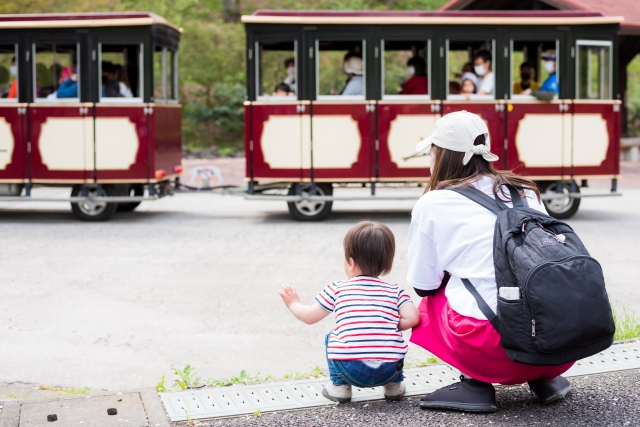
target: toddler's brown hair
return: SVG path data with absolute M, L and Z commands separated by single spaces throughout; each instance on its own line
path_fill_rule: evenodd
M 343 242 L 346 260 L 353 259 L 364 275 L 373 277 L 377 277 L 388 274 L 391 271 L 395 253 L 395 239 L 391 230 L 385 225 L 381 223 L 366 220 L 360 222 L 347 232 Z

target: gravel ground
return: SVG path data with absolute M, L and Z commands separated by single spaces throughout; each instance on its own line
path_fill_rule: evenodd
M 574 390 L 563 401 L 547 406 L 542 406 L 531 395 L 526 385 L 497 388 L 498 413 L 490 414 L 470 414 L 447 411 L 420 410 L 417 398 L 409 398 L 397 403 L 378 402 L 349 404 L 305 410 L 263 414 L 260 418 L 254 415 L 220 420 L 201 421 L 200 427 L 267 426 L 273 427 L 288 426 L 364 426 L 368 427 L 391 426 L 526 426 L 640 426 L 640 370 L 570 378 Z M 186 427 L 187 422 L 172 423 L 172 427 Z

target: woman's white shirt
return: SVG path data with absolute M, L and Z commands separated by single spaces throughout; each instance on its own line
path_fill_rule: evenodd
M 121 96 L 127 98 L 132 98 L 133 96 L 131 89 L 123 82 L 119 82 L 119 91 Z
M 465 288 L 460 278 L 468 278 L 483 298 L 495 312 L 497 308 L 497 289 L 493 259 L 493 240 L 496 215 L 492 212 L 458 193 L 448 190 L 438 190 L 425 193 L 414 206 L 408 240 L 408 282 L 415 288 L 423 290 L 431 290 L 439 288 L 445 269 L 452 275 L 446 287 L 445 294 L 452 309 L 464 316 L 485 320 L 486 318 L 479 309 L 474 298 Z M 485 176 L 474 183 L 476 188 L 492 197 L 493 178 Z M 527 196 L 529 207 L 546 213 L 544 206 L 536 198 L 534 192 L 528 192 Z

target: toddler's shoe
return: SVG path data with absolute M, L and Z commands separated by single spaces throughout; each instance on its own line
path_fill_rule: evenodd
M 398 383 L 394 382 L 383 385 L 384 396 L 387 401 L 400 401 L 404 395 L 406 390 L 406 387 L 403 382 Z
M 333 385 L 331 382 L 323 387 L 322 393 L 324 397 L 330 400 L 340 403 L 350 403 L 352 396 L 352 389 L 351 385 L 347 384 L 343 385 Z

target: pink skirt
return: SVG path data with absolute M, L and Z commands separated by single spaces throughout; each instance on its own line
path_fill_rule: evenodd
M 436 295 L 423 298 L 419 308 L 422 322 L 413 329 L 410 341 L 422 347 L 468 376 L 481 381 L 509 385 L 519 384 L 536 379 L 553 379 L 570 369 L 573 363 L 556 366 L 532 366 L 511 361 L 503 350 L 499 334 L 487 320 L 479 320 L 460 315 L 451 308 L 445 295 L 443 288 Z

